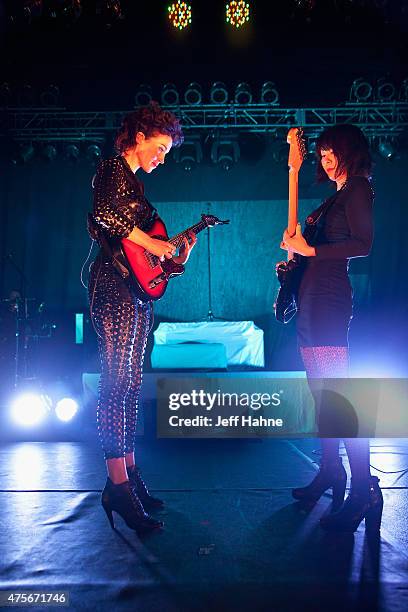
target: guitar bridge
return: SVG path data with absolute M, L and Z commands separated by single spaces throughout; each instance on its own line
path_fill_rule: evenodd
M 149 286 L 150 289 L 153 289 L 160 284 L 168 279 L 168 278 L 167 274 L 163 272 L 150 281 L 148 286 Z

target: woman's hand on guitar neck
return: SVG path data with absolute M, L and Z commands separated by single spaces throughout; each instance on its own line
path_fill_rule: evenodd
M 296 231 L 294 236 L 290 236 L 286 229 L 284 233 L 282 241 L 280 247 L 285 250 L 294 252 L 306 257 L 315 256 L 315 248 L 309 245 L 306 241 L 302 234 L 301 225 L 298 223 L 296 227 Z
M 190 231 L 188 235 L 189 235 L 190 241 L 185 237 L 183 239 L 183 244 L 180 248 L 179 255 L 173 257 L 173 261 L 178 264 L 185 264 L 190 256 L 191 251 L 195 245 L 197 240 L 196 236 L 194 232 Z

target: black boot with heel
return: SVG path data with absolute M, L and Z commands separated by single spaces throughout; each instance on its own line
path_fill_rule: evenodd
M 129 480 L 119 484 L 114 484 L 108 477 L 102 495 L 102 505 L 106 513 L 112 528 L 114 528 L 113 511 L 120 515 L 124 520 L 129 528 L 136 530 L 140 534 L 153 530 L 163 527 L 163 522 L 157 520 L 150 516 L 145 512 L 142 504 Z
M 340 457 L 336 457 L 333 461 L 323 461 L 316 476 L 310 484 L 304 487 L 292 489 L 292 496 L 297 500 L 305 504 L 315 504 L 327 489 L 332 488 L 333 495 L 332 510 L 334 511 L 340 508 L 343 503 L 347 479 L 347 475 Z
M 127 468 L 128 477 L 131 484 L 135 490 L 137 495 L 145 508 L 152 509 L 159 509 L 164 507 L 164 502 L 160 499 L 152 496 L 149 492 L 145 483 L 142 478 L 140 473 L 140 469 L 136 466 L 132 466 Z
M 349 495 L 339 511 L 321 518 L 320 523 L 323 528 L 328 531 L 341 532 L 347 532 L 351 533 L 356 531 L 363 518 L 365 520 L 366 532 L 378 533 L 380 529 L 383 507 L 383 498 L 377 477 L 370 476 L 368 482 L 357 484 L 352 481 Z

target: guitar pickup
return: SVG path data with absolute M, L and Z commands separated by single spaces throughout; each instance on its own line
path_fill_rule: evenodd
M 160 284 L 168 279 L 168 278 L 167 274 L 163 272 L 150 281 L 148 286 L 149 286 L 150 289 L 153 289 Z

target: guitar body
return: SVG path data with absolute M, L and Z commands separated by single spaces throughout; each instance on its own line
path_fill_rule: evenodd
M 132 241 L 125 238 L 121 240 L 121 248 L 129 267 L 131 280 L 139 298 L 143 301 L 157 300 L 161 298 L 166 290 L 169 278 L 173 276 L 180 275 L 184 272 L 184 265 L 175 263 L 172 259 L 167 259 L 160 261 L 159 257 L 152 254 L 142 247 L 136 244 Z M 167 230 L 163 221 L 157 217 L 150 230 L 145 232 L 154 238 L 166 241 L 168 240 Z
M 185 269 L 184 265 L 176 263 L 172 258 L 161 261 L 159 257 L 151 253 L 127 238 L 123 238 L 120 242 L 120 261 L 114 261 L 120 269 L 120 274 L 125 278 L 129 279 L 137 293 L 138 297 L 143 301 L 157 300 L 161 298 L 165 292 L 170 278 L 181 275 Z M 150 229 L 145 232 L 152 238 L 172 243 L 176 248 L 182 248 L 185 238 L 189 239 L 191 233 L 197 234 L 205 229 L 218 225 L 229 224 L 228 220 L 222 221 L 213 215 L 201 214 L 201 221 L 173 237 L 169 239 L 164 222 L 158 216 L 154 221 Z
M 292 259 L 287 262 L 283 262 L 277 266 L 276 271 L 281 286 L 279 289 L 276 301 L 274 305 L 276 321 L 287 324 L 297 312 L 297 297 L 303 270 L 301 259 L 295 255 Z

